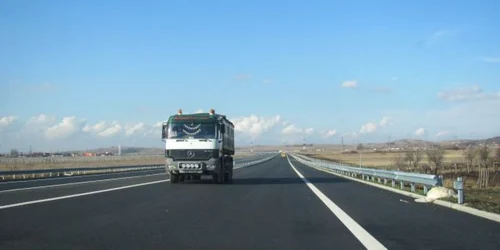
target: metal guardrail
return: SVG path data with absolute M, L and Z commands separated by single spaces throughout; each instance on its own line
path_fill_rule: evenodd
M 303 155 L 289 154 L 295 159 L 304 164 L 333 171 L 340 174 L 352 177 L 360 177 L 364 180 L 370 180 L 375 181 L 376 178 L 380 184 L 383 181 L 386 185 L 389 179 L 392 183 L 392 187 L 395 187 L 396 182 L 400 182 L 400 188 L 404 190 L 404 184 L 409 183 L 411 187 L 411 191 L 415 192 L 415 185 L 421 185 L 424 190 L 424 194 L 428 193 L 429 187 L 442 186 L 442 177 L 434 175 L 421 174 L 398 171 L 392 171 L 358 167 L 352 167 L 308 157 Z
M 18 177 L 22 179 L 40 177 L 48 177 L 72 175 L 76 174 L 76 175 L 92 173 L 94 174 L 99 173 L 111 173 L 116 172 L 135 171 L 139 171 L 159 169 L 164 168 L 164 164 L 158 164 L 154 165 L 146 165 L 124 166 L 100 167 L 88 167 L 74 168 L 52 169 L 43 169 L 11 171 L 0 171 L 0 176 L 1 180 L 5 180 L 8 175 L 12 179 L 17 179 Z
M 38 178 L 52 177 L 72 175 L 76 174 L 77 175 L 110 173 L 132 171 L 139 171 L 161 169 L 165 168 L 165 164 L 154 164 L 152 165 L 119 166 L 103 167 L 88 167 L 72 168 L 50 169 L 45 169 L 4 171 L 0 171 L 0 181 L 6 180 L 7 178 L 15 180 L 17 179 Z M 237 168 L 241 168 L 261 163 L 271 159 L 277 155 L 263 158 L 266 154 L 261 154 L 261 155 L 237 159 L 234 160 L 234 166 Z
M 262 158 L 262 156 L 259 156 L 260 159 L 255 159 L 253 156 L 251 161 L 242 161 L 237 163 L 236 160 L 234 162 L 235 166 L 235 169 L 246 167 L 262 163 L 272 159 L 278 155 L 276 154 L 273 155 L 268 157 Z M 242 160 L 241 158 L 240 160 Z

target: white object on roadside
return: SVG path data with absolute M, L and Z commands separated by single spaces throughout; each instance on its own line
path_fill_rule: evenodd
M 445 198 L 450 197 L 456 198 L 457 196 L 454 190 L 452 189 L 447 188 L 443 187 L 433 187 L 433 188 L 429 190 L 426 196 L 427 197 L 415 199 L 415 202 L 422 203 L 429 203 L 441 198 Z

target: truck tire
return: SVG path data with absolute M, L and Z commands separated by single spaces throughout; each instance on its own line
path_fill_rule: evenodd
M 185 175 L 183 174 L 179 174 L 179 182 L 184 182 L 185 180 Z
M 218 177 L 217 173 L 212 173 L 212 183 L 214 184 L 218 184 L 219 176 Z
M 225 183 L 232 183 L 232 173 L 233 168 L 232 163 L 233 163 L 232 158 L 229 157 L 225 159 L 226 166 L 225 164 L 224 184 Z
M 170 182 L 173 183 L 178 183 L 179 181 L 179 175 L 177 174 L 170 174 Z
M 231 168 L 229 168 L 225 175 L 225 183 L 230 183 L 228 184 L 232 183 L 233 169 Z
M 201 175 L 197 174 L 198 175 L 193 175 L 192 178 L 194 180 L 201 180 Z

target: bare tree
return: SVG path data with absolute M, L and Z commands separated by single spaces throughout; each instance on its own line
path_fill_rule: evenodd
M 495 154 L 495 160 L 496 162 L 500 162 L 500 147 L 496 149 Z
M 410 149 L 405 152 L 404 160 L 407 162 L 408 166 L 409 167 L 413 165 L 414 157 L 413 151 Z
M 467 170 L 470 174 L 470 169 L 473 168 L 474 161 L 477 155 L 477 152 L 474 147 L 473 147 L 469 145 L 464 151 L 463 154 L 465 158 L 467 166 Z
M 413 151 L 413 166 L 416 170 L 418 168 L 419 164 L 421 161 L 423 157 L 424 152 L 419 148 L 418 148 Z
M 445 150 L 439 146 L 434 146 L 436 147 L 430 147 L 426 152 L 429 163 L 430 163 L 434 164 L 435 168 L 434 169 L 434 174 L 437 175 L 438 173 L 438 169 L 441 168 L 442 168 L 444 158 Z
M 359 145 L 358 143 L 356 149 L 358 150 L 362 150 L 363 148 L 363 144 L 359 143 Z
M 394 158 L 394 164 L 397 168 L 399 172 L 400 171 L 404 169 L 405 165 L 405 159 L 403 155 L 401 154 L 396 154 Z
M 488 146 L 486 145 L 483 146 L 478 148 L 478 153 L 477 153 L 479 157 L 480 165 L 486 168 L 487 168 L 490 152 Z

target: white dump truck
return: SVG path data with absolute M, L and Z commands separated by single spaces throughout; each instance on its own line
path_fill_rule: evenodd
M 200 180 L 202 175 L 211 175 L 213 183 L 231 183 L 233 174 L 233 155 L 235 154 L 234 135 L 234 125 L 227 119 L 225 115 L 215 114 L 215 110 L 211 109 L 209 113 L 183 114 L 181 109 L 176 115 L 169 116 L 169 119 L 162 124 L 162 140 L 165 144 L 166 170 L 170 176 L 170 183 L 177 183 L 186 180 Z

